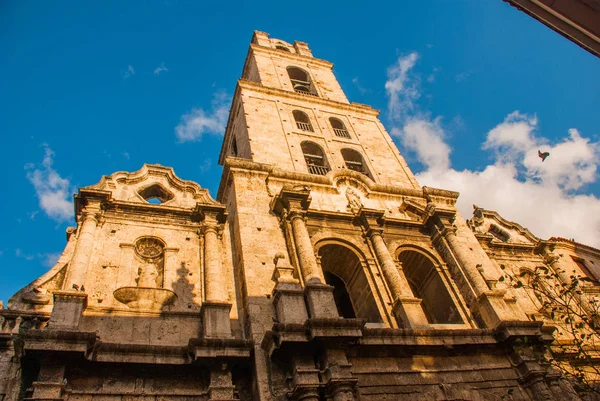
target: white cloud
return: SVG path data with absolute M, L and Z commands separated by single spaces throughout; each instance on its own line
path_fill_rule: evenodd
M 212 165 L 212 163 L 210 159 L 206 158 L 202 164 L 199 167 L 200 172 L 204 174 L 205 173 L 206 173 L 211 169 Z
M 29 261 L 38 260 L 44 267 L 53 267 L 56 263 L 61 255 L 61 252 L 55 253 L 38 253 L 34 255 L 26 253 L 20 248 L 15 248 L 15 256 L 24 260 Z
M 487 133 L 481 149 L 490 152 L 493 162 L 479 170 L 456 170 L 451 167 L 451 148 L 446 142 L 447 135 L 439 117 L 434 119 L 418 111 L 413 102 L 420 96 L 418 81 L 410 81 L 408 72 L 414 67 L 418 54 L 405 60 L 403 69 L 395 65 L 395 87 L 387 81 L 388 103 L 392 125 L 391 133 L 402 141 L 405 149 L 413 151 L 425 170 L 416 175 L 419 184 L 461 192 L 456 206 L 465 217 L 472 216 L 472 204 L 497 212 L 505 218 L 519 223 L 541 238 L 556 236 L 565 237 L 600 248 L 600 200 L 596 196 L 579 192 L 584 189 L 584 185 L 595 182 L 597 167 L 600 162 L 599 145 L 582 136 L 576 128 L 569 129 L 568 135 L 552 143 L 538 133 L 538 116 L 524 114 L 516 111 L 508 115 Z M 538 150 L 549 151 L 550 155 L 543 163 L 538 156 Z
M 35 258 L 34 255 L 27 254 L 23 252 L 20 248 L 16 248 L 15 251 L 15 255 L 17 258 L 21 258 L 26 260 L 29 261 L 33 260 Z
M 56 253 L 45 253 L 38 256 L 42 259 L 42 263 L 44 266 L 49 268 L 54 266 L 60 257 L 62 253 L 58 252 Z
M 180 122 L 175 128 L 175 132 L 179 142 L 195 141 L 199 141 L 203 134 L 210 134 L 223 135 L 227 121 L 231 99 L 226 93 L 219 91 L 213 95 L 210 113 L 201 108 L 194 108 L 188 113 L 183 115 Z
M 31 182 L 35 189 L 39 202 L 40 208 L 52 219 L 59 222 L 70 220 L 73 215 L 73 204 L 72 199 L 73 189 L 69 180 L 61 177 L 53 167 L 54 152 L 46 145 L 44 145 L 45 153 L 41 167 L 36 167 L 30 163 L 25 166 L 27 179 Z
M 425 118 L 409 118 L 401 129 L 393 127 L 391 131 L 391 135 L 401 138 L 404 147 L 415 151 L 420 162 L 432 170 L 447 169 L 450 165 L 450 148 L 444 141 L 445 135 L 440 123 L 440 118 L 430 121 Z
M 455 81 L 458 83 L 462 82 L 469 78 L 471 76 L 472 72 L 473 71 L 464 71 L 466 72 L 462 72 L 455 75 Z
M 154 71 L 153 71 L 155 75 L 159 75 L 162 71 L 167 72 L 169 71 L 168 68 L 165 67 L 165 63 L 161 63 L 158 67 L 156 67 Z
M 387 75 L 388 79 L 385 84 L 386 92 L 388 96 L 388 107 L 390 115 L 397 119 L 405 117 L 413 108 L 413 103 L 420 95 L 418 89 L 418 83 L 414 80 L 409 79 L 409 73 L 416 63 L 419 56 L 415 51 L 405 56 L 399 56 L 396 64 L 388 68 Z
M 128 65 L 127 69 L 123 75 L 123 78 L 126 79 L 130 78 L 131 76 L 135 75 L 135 71 L 133 66 L 132 65 Z
M 356 87 L 358 89 L 360 93 L 364 95 L 364 94 L 372 92 L 369 89 L 365 88 L 360 84 L 359 79 L 358 77 L 354 77 L 352 80 L 352 82 Z

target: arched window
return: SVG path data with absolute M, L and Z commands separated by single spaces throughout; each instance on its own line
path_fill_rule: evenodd
M 457 308 L 439 272 L 431 259 L 422 253 L 412 250 L 404 250 L 399 254 L 398 259 L 402 264 L 403 271 L 416 298 L 422 298 L 422 303 L 425 314 L 431 324 L 462 324 L 463 321 Z
M 308 169 L 311 174 L 324 175 L 328 173 L 329 169 L 325 158 L 324 153 L 320 146 L 312 142 L 306 141 L 301 143 L 301 147 Z
M 275 46 L 276 49 L 281 50 L 288 52 L 290 52 L 289 48 L 281 44 L 279 44 Z
M 346 138 L 351 138 L 349 133 L 344 123 L 340 120 L 333 117 L 329 119 L 331 125 L 336 136 Z
M 307 114 L 303 112 L 298 110 L 294 110 L 292 113 L 295 121 L 298 128 L 304 131 L 307 131 L 314 132 L 312 125 L 309 118 Z
M 322 246 L 319 250 L 319 254 L 324 275 L 327 284 L 334 287 L 334 297 L 340 316 L 347 318 L 351 318 L 355 317 L 372 322 L 381 323 L 382 319 L 366 275 L 357 254 L 345 246 L 337 244 L 329 244 Z
M 295 67 L 288 67 L 287 70 L 294 91 L 300 93 L 309 95 L 318 96 L 315 88 L 310 78 L 309 74 L 305 71 L 299 68 Z
M 345 148 L 341 150 L 341 152 L 345 162 L 347 168 L 351 170 L 357 171 L 368 176 L 372 179 L 372 177 L 365 163 L 362 155 L 358 152 L 352 149 Z

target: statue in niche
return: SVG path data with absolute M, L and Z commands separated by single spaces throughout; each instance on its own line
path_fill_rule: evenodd
M 162 288 L 164 285 L 164 245 L 159 239 L 152 237 L 143 237 L 136 242 L 135 252 L 142 263 L 138 268 L 138 286 L 143 287 L 155 287 Z M 139 280 L 143 278 L 145 282 L 151 283 L 151 285 L 143 285 L 139 283 Z M 155 276 L 153 280 L 146 279 L 151 275 Z
M 129 308 L 138 309 L 160 310 L 169 305 L 173 304 L 177 296 L 173 291 L 163 288 L 164 284 L 164 245 L 162 241 L 154 237 L 143 237 L 136 242 L 135 251 L 138 258 L 141 262 L 137 270 L 136 287 L 127 286 L 119 288 L 113 292 L 113 296 L 120 302 L 127 305 Z
M 157 279 L 159 278 L 159 274 L 157 269 L 155 265 L 151 263 L 146 263 L 139 267 L 138 272 L 138 277 L 136 281 L 138 286 L 138 287 L 142 287 L 153 288 L 157 287 Z
M 360 195 L 355 189 L 349 186 L 346 190 L 345 193 L 346 197 L 348 201 L 348 207 L 353 213 L 357 213 L 363 206 Z

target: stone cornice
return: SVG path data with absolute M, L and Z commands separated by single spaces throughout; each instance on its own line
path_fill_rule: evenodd
M 203 205 L 197 205 L 194 209 L 174 207 L 171 207 L 163 205 L 143 204 L 135 202 L 119 201 L 113 201 L 105 204 L 105 210 L 108 212 L 130 213 L 133 215 L 155 215 L 176 216 L 191 219 L 199 215 L 198 209 Z M 207 207 L 214 207 L 216 206 L 211 204 Z M 225 206 L 221 206 L 222 209 Z
M 223 171 L 217 196 L 217 199 L 222 199 L 224 189 L 232 172 L 239 171 L 246 171 L 255 174 L 264 174 L 266 179 L 279 179 L 282 181 L 288 181 L 299 184 L 304 183 L 311 186 L 318 186 L 328 188 L 332 188 L 334 183 L 339 176 L 348 176 L 362 182 L 371 194 L 392 195 L 425 198 L 423 190 L 392 185 L 385 185 L 376 183 L 363 174 L 351 170 L 343 169 L 333 170 L 324 176 L 316 175 L 308 173 L 285 170 L 280 168 L 273 164 L 259 163 L 246 159 L 231 157 L 226 157 Z
M 584 252 L 592 255 L 595 257 L 600 257 L 600 250 L 591 246 L 576 242 L 576 241 L 560 237 L 552 237 L 546 241 L 542 241 L 543 244 L 549 247 L 568 249 L 574 252 Z
M 284 56 L 284 58 L 298 61 L 298 62 L 307 64 L 311 64 L 322 67 L 329 68 L 333 68 L 334 64 L 328 61 L 310 56 L 306 56 L 295 53 L 287 52 L 277 49 L 266 47 L 260 45 L 255 43 L 251 43 L 247 58 L 248 61 L 254 52 L 259 53 L 264 53 L 268 54 L 272 56 Z
M 345 103 L 310 95 L 306 95 L 291 91 L 275 88 L 268 87 L 256 82 L 241 78 L 238 81 L 238 87 L 242 89 L 254 90 L 254 91 L 278 97 L 303 101 L 309 101 L 314 104 L 318 104 L 344 110 L 363 113 L 375 117 L 379 116 L 380 111 L 369 106 L 357 103 Z

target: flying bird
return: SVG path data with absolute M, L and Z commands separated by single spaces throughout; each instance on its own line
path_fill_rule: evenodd
M 538 151 L 538 155 L 542 160 L 543 163 L 545 160 L 550 154 L 549 152 L 544 152 L 542 153 L 539 149 Z

